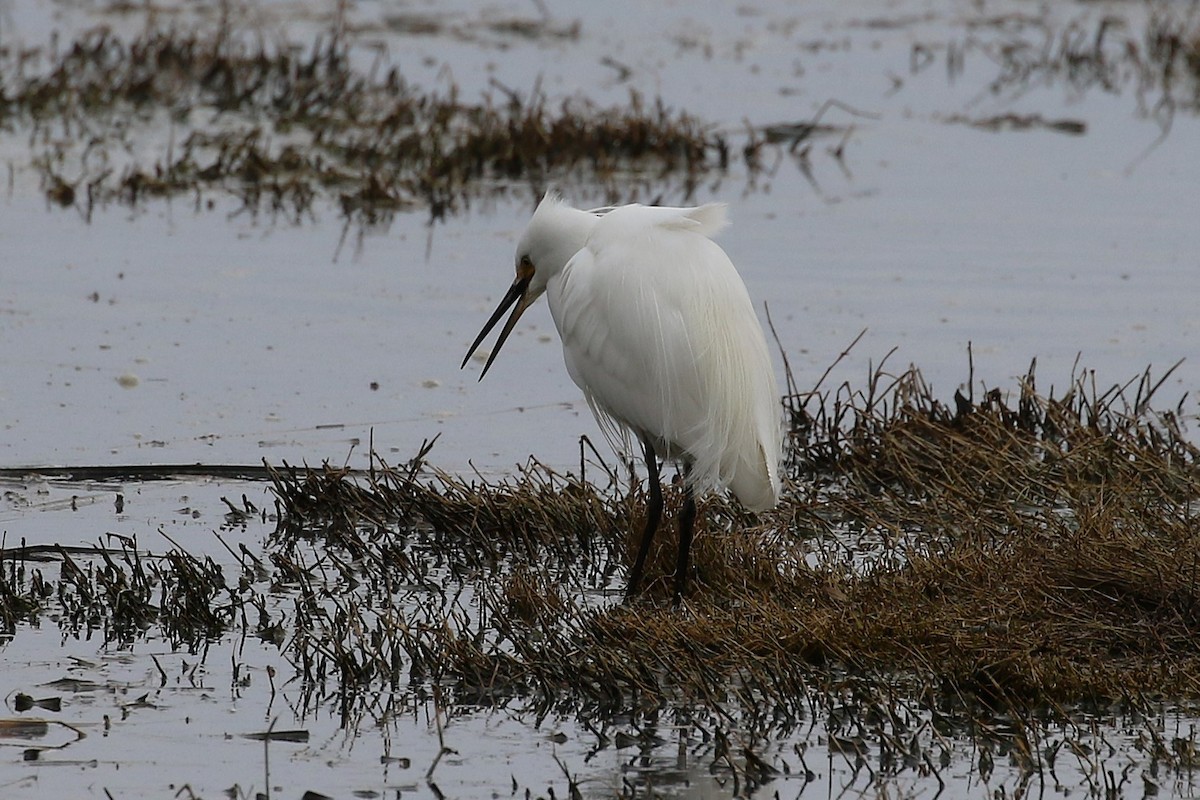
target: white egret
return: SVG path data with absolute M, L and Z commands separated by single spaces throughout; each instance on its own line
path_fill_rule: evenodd
M 509 307 L 515 305 L 480 376 L 481 381 L 523 312 L 545 292 L 561 340 L 568 373 L 585 396 L 602 430 L 618 452 L 628 450 L 630 434 L 640 440 L 649 473 L 649 514 L 626 591 L 630 596 L 639 590 L 648 551 L 663 513 L 658 458 L 680 461 L 685 477 L 675 578 L 675 600 L 682 598 L 686 585 L 697 492 L 727 488 L 751 511 L 774 507 L 780 494 L 781 432 L 777 386 L 766 342 L 744 283 L 724 250 L 710 238 L 728 225 L 723 203 L 690 208 L 651 207 L 635 204 L 595 211 L 577 210 L 550 193 L 540 203 L 517 245 L 515 280 L 468 351 L 463 367 Z

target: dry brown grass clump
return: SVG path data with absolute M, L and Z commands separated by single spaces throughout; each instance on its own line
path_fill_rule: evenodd
M 1069 713 L 1079 705 L 1200 700 L 1200 544 L 1200 452 L 1182 433 L 1180 410 L 1153 412 L 1156 384 L 1149 375 L 1102 393 L 1085 373 L 1060 398 L 1037 393 L 1032 370 L 1011 397 L 992 391 L 944 405 L 912 370 L 890 379 L 877 370 L 862 391 L 791 392 L 783 400 L 792 420 L 786 498 L 776 511 L 754 517 L 723 496 L 706 499 L 695 544 L 693 588 L 682 610 L 669 604 L 675 535 L 669 524 L 651 552 L 645 594 L 626 602 L 622 592 L 644 513 L 645 495 L 612 470 L 581 459 L 586 475 L 561 475 L 533 461 L 507 481 L 466 480 L 428 467 L 428 445 L 403 467 L 376 462 L 370 470 L 267 468 L 277 500 L 277 526 L 261 558 L 241 546 L 237 576 L 177 548 L 156 557 L 121 539 L 96 548 L 10 548 L 0 554 L 0 634 L 51 615 L 70 636 L 98 632 L 120 646 L 157 632 L 174 645 L 194 649 L 236 630 L 277 643 L 295 667 L 305 709 L 335 699 L 343 714 L 385 716 L 432 696 L 455 705 L 507 705 L 573 714 L 603 730 L 616 718 L 650 719 L 664 710 L 718 717 L 750 732 L 792 727 L 814 710 L 825 713 L 831 733 L 887 725 L 896 737 L 908 726 L 967 724 L 980 711 Z M 266 514 L 245 501 L 229 504 L 228 531 Z M 61 561 L 61 569 L 45 571 L 43 559 Z
M 1196 516 L 1200 485 L 1197 449 L 1181 434 L 1179 412 L 1152 413 L 1150 376 L 1101 394 L 1086 375 L 1058 399 L 1037 394 L 1032 371 L 1011 401 L 997 391 L 944 406 L 910 370 L 884 389 L 882 372 L 872 376 L 867 392 L 785 397 L 793 419 L 789 496 L 776 511 L 754 518 L 723 497 L 708 500 L 694 554 L 697 581 L 683 611 L 672 611 L 667 596 L 674 543 L 667 532 L 652 552 L 647 593 L 631 603 L 620 596 L 643 504 L 640 489 L 622 492 L 615 474 L 601 487 L 535 465 L 506 485 L 466 483 L 414 463 L 404 470 L 381 468 L 365 481 L 336 470 L 279 473 L 275 482 L 283 513 L 278 539 L 285 553 L 320 533 L 324 552 L 374 553 L 355 576 L 381 592 L 389 585 L 394 612 L 343 597 L 332 602 L 351 623 L 337 629 L 319 623 L 291 640 L 291 655 L 315 681 L 336 665 L 329 657 L 313 660 L 309 637 L 351 636 L 342 654 L 358 675 L 384 676 L 404 662 L 409 675 L 455 685 L 463 698 L 493 702 L 530 695 L 549 708 L 565 704 L 588 715 L 685 703 L 794 717 L 847 691 L 876 698 L 902 696 L 927 707 L 1056 707 L 1084 701 L 1139 701 L 1160 697 L 1200 699 L 1200 621 L 1196 581 L 1200 552 Z M 393 642 L 396 656 L 383 663 L 353 642 L 353 630 L 366 626 Z

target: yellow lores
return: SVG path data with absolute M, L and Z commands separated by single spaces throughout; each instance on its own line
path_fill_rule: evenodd
M 778 391 L 765 339 L 742 279 L 723 249 L 710 239 L 728 224 L 723 203 L 690 208 L 649 207 L 635 204 L 597 211 L 577 210 L 551 194 L 540 202 L 519 243 L 516 256 L 516 279 L 468 352 L 463 366 L 510 306 L 515 305 L 481 374 L 481 380 L 524 310 L 545 292 L 560 336 L 569 375 L 584 393 L 603 431 L 617 451 L 627 451 L 631 433 L 642 443 L 650 480 L 648 519 L 626 594 L 638 592 L 649 546 L 660 522 L 662 507 L 658 457 L 680 461 L 685 475 L 685 501 L 680 517 L 680 540 L 675 578 L 676 602 L 685 592 L 697 492 L 727 488 L 751 511 L 774 507 L 780 494 L 781 433 Z

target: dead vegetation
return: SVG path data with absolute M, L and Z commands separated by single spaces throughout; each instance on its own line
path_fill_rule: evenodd
M 1021 11 L 994 13 L 988 10 L 965 22 L 966 34 L 954 41 L 918 41 L 911 46 L 908 70 L 910 77 L 940 65 L 951 82 L 961 81 L 969 63 L 975 68 L 983 62 L 993 74 L 975 101 L 990 93 L 1005 106 L 1016 105 L 1025 95 L 1056 86 L 1066 91 L 1073 102 L 1090 93 L 1131 94 L 1136 101 L 1136 113 L 1158 125 L 1164 138 L 1170 131 L 1176 112 L 1195 114 L 1200 108 L 1200 23 L 1194 3 L 1150 2 L 1120 13 L 1083 4 L 1028 13 Z M 948 111 L 938 116 L 945 121 L 991 131 L 1041 130 L 1079 136 L 1087 132 L 1087 121 L 1080 119 L 1047 119 L 1036 113 L 1007 112 L 980 117 L 969 111 Z M 906 80 L 893 76 L 897 90 Z
M 1197 587 L 1200 481 L 1196 447 L 1182 434 L 1180 412 L 1150 410 L 1157 384 L 1147 374 L 1101 393 L 1090 373 L 1080 374 L 1060 398 L 1037 393 L 1033 369 L 1010 399 L 997 390 L 940 403 L 911 369 L 893 378 L 878 370 L 861 391 L 788 393 L 790 492 L 777 511 L 754 517 L 722 497 L 709 498 L 695 549 L 695 591 L 678 614 L 665 601 L 675 543 L 665 534 L 651 553 L 647 595 L 633 603 L 619 601 L 645 498 L 614 471 L 581 457 L 582 475 L 560 475 L 535 462 L 501 484 L 460 479 L 427 466 L 425 449 L 407 465 L 354 474 L 342 469 L 269 468 L 278 500 L 278 528 L 263 559 L 242 551 L 238 579 L 178 548 L 154 558 L 123 538 L 93 553 L 4 550 L 0 614 L 7 632 L 51 609 L 66 632 L 126 643 L 157 627 L 171 643 L 192 649 L 238 628 L 282 643 L 306 685 L 344 692 L 356 686 L 438 683 L 477 703 L 520 696 L 593 714 L 688 703 L 801 713 L 816 688 L 866 680 L 904 690 L 914 701 L 1019 708 L 1200 697 Z M 231 504 L 226 526 L 235 528 L 260 511 Z M 263 598 L 269 589 L 293 598 L 286 613 L 270 609 Z M 46 574 L 35 558 L 61 560 L 59 574 Z
M 195 653 L 203 650 L 206 643 L 224 635 L 253 600 L 228 586 L 221 568 L 211 557 L 196 557 L 177 547 L 158 557 L 138 549 L 136 540 L 109 533 L 110 546 L 87 548 L 13 548 L 0 551 L 0 636 L 13 637 L 21 624 L 38 623 L 44 613 L 50 615 L 66 635 L 89 639 L 96 635 L 113 648 L 127 647 L 154 631 L 173 647 Z M 55 565 L 53 570 L 42 568 L 48 563 Z
M 696 590 L 682 612 L 672 612 L 665 595 L 674 543 L 667 537 L 657 545 L 648 574 L 660 578 L 638 602 L 619 601 L 642 496 L 609 472 L 606 487 L 533 465 L 504 485 L 468 483 L 414 463 L 401 470 L 381 466 L 363 481 L 338 470 L 280 470 L 274 480 L 282 511 L 274 557 L 295 564 L 303 551 L 316 561 L 291 576 L 315 602 L 298 615 L 290 655 L 310 682 L 348 673 L 370 681 L 413 679 L 454 686 L 461 701 L 496 703 L 518 696 L 535 698 L 548 709 L 565 703 L 588 716 L 691 704 L 799 718 L 815 696 L 867 686 L 933 708 L 1045 709 L 1114 701 L 1134 707 L 1156 698 L 1200 699 L 1197 502 L 1200 498 L 1197 450 L 1181 433 L 1179 412 L 1151 412 L 1151 376 L 1100 393 L 1085 373 L 1058 399 L 1037 394 L 1032 370 L 1011 401 L 995 390 L 977 400 L 959 394 L 953 409 L 934 399 L 913 370 L 890 380 L 876 372 L 864 393 L 844 388 L 832 396 L 791 394 L 786 400 L 792 418 L 791 491 L 777 512 L 753 518 L 722 498 L 711 498 L 695 552 Z M 317 602 L 330 578 L 329 564 L 337 565 L 336 587 Z
M 523 93 L 494 82 L 490 96 L 468 101 L 452 83 L 437 91 L 416 87 L 378 55 L 370 70 L 358 69 L 345 37 L 336 32 L 306 48 L 273 44 L 225 25 L 213 33 L 152 29 L 129 41 L 99 27 L 60 49 L 0 49 L 0 129 L 27 131 L 46 196 L 56 205 L 78 208 L 89 217 L 96 206 L 118 201 L 135 207 L 150 198 L 190 195 L 200 207 L 216 192 L 233 194 L 252 213 L 264 211 L 299 221 L 312 212 L 317 198 L 333 197 L 345 217 L 374 223 L 400 210 L 423 208 L 435 219 L 461 209 L 472 198 L 507 184 L 542 186 L 566 177 L 613 193 L 618 180 L 624 186 L 677 184 L 687 194 L 702 176 L 728 167 L 730 149 L 722 137 L 701 121 L 632 92 L 621 107 L 601 108 L 580 97 L 552 103 L 537 85 Z
M 715 126 L 633 91 L 620 106 L 600 108 L 584 96 L 551 100 L 538 85 L 513 89 L 493 79 L 487 96 L 466 98 L 451 79 L 436 89 L 415 85 L 381 53 L 353 43 L 344 19 L 335 19 L 326 35 L 303 46 L 235 27 L 226 16 L 212 29 L 163 28 L 151 14 L 144 33 L 127 40 L 100 26 L 66 43 L 30 48 L 0 42 L 0 130 L 25 137 L 47 201 L 91 217 L 95 209 L 114 202 L 136 207 L 154 199 L 186 196 L 202 209 L 231 194 L 245 212 L 301 222 L 330 204 L 348 221 L 369 224 L 388 221 L 396 212 L 418 210 L 435 219 L 463 210 L 475 199 L 531 186 L 535 195 L 550 183 L 613 202 L 641 195 L 687 198 L 703 180 L 719 180 L 731 166 L 744 170 L 748 186 L 773 169 L 762 148 L 787 149 L 807 175 L 811 138 L 825 132 L 842 135 L 829 152 L 840 163 L 853 127 L 822 126 L 814 119 L 764 127 L 730 139 Z M 1036 87 L 1060 82 L 1075 92 L 1135 90 L 1141 112 L 1168 131 L 1175 111 L 1200 109 L 1200 34 L 1193 16 L 1161 3 L 1141 26 L 1108 14 L 1055 23 L 1047 15 L 1011 14 L 970 20 L 963 41 L 914 44 L 908 69 L 913 75 L 943 61 L 951 81 L 958 77 L 968 56 L 980 55 L 996 66 L 987 91 L 1013 99 Z M 576 40 L 581 34 L 578 23 L 496 18 L 473 23 L 432 15 L 397 13 L 385 22 L 390 30 L 508 46 L 514 40 Z M 1085 121 L 1009 113 L 978 119 L 949 111 L 943 118 L 992 130 L 1051 130 L 1078 136 L 1086 130 Z
M 92 553 L 12 548 L 0 553 L 0 617 L 8 633 L 49 618 L 74 637 L 100 633 L 116 647 L 150 636 L 195 653 L 222 636 L 256 636 L 277 647 L 293 666 L 291 702 L 299 709 L 334 708 L 348 727 L 433 702 L 435 708 L 505 708 L 535 716 L 571 715 L 597 735 L 597 749 L 653 731 L 660 719 L 694 728 L 714 766 L 749 788 L 770 781 L 787 758 L 764 763 L 753 743 L 787 735 L 820 715 L 830 749 L 857 766 L 869 757 L 883 775 L 913 770 L 936 779 L 955 737 L 970 736 L 981 775 L 1003 754 L 1026 780 L 1051 778 L 1059 750 L 1090 758 L 1080 745 L 1092 714 L 1126 714 L 1153 769 L 1189 771 L 1194 740 L 1169 736 L 1149 720 L 1200 700 L 1200 615 L 1196 583 L 1200 552 L 1200 452 L 1183 433 L 1181 409 L 1154 410 L 1164 380 L 1145 375 L 1102 391 L 1091 372 L 1078 373 L 1062 394 L 1038 392 L 1033 369 L 1012 392 L 958 393 L 949 405 L 937 399 L 915 371 L 874 371 L 862 388 L 787 393 L 789 491 L 778 510 L 754 517 L 723 497 L 709 498 L 695 544 L 693 591 L 680 611 L 668 602 L 674 546 L 669 528 L 651 553 L 646 594 L 626 603 L 622 592 L 645 497 L 582 442 L 579 474 L 561 474 L 534 462 L 501 483 L 449 475 L 427 465 L 431 444 L 402 466 L 376 462 L 369 472 L 267 465 L 276 500 L 275 529 L 260 555 L 241 545 L 234 574 L 177 547 L 157 558 L 118 538 Z M 264 513 L 244 500 L 225 517 L 229 531 Z M 745 746 L 738 750 L 725 738 L 735 731 Z M 52 572 L 38 558 L 61 562 Z
M 1153 114 L 1177 108 L 1194 111 L 1200 107 L 1200 33 L 1193 4 L 1148 3 L 1148 18 L 1142 26 L 1113 14 L 1083 15 L 1057 27 L 1039 16 L 1011 15 L 982 20 L 974 27 L 977 33 L 986 32 L 983 39 L 973 40 L 972 45 L 983 45 L 1002 68 L 990 87 L 993 92 L 1021 92 L 1038 83 L 1061 81 L 1080 94 L 1095 88 L 1114 93 L 1133 87 L 1144 111 Z

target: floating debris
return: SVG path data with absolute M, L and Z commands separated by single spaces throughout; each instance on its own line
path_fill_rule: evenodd
M 961 115 L 952 115 L 946 118 L 947 122 L 964 124 L 981 129 L 995 132 L 1004 131 L 1045 130 L 1072 135 L 1083 135 L 1088 127 L 1083 120 L 1066 119 L 1050 120 L 1039 114 L 1019 114 L 1009 113 L 980 118 L 971 118 Z

